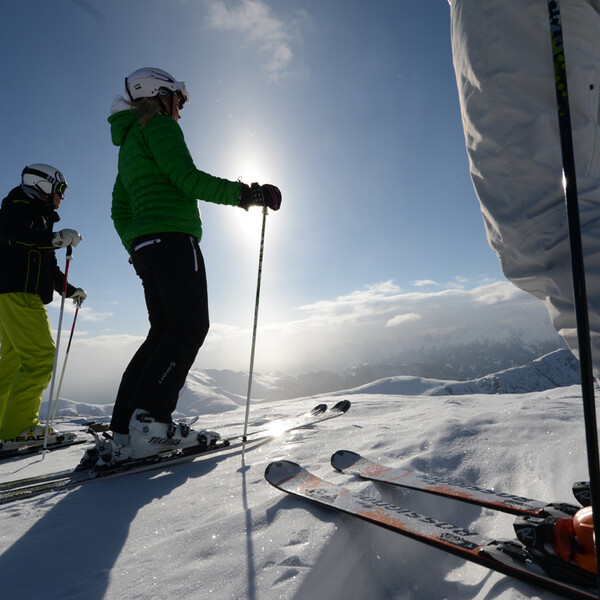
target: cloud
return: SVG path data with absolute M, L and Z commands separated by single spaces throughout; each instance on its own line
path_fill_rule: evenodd
M 385 326 L 390 327 L 396 326 L 410 321 L 421 320 L 421 315 L 414 313 L 404 314 L 398 315 L 394 317 L 387 322 Z
M 325 299 L 295 308 L 298 318 L 268 322 L 268 314 L 261 315 L 256 339 L 255 373 L 267 373 L 277 371 L 289 374 L 319 370 L 339 371 L 364 363 L 386 362 L 400 356 L 410 356 L 429 345 L 509 340 L 516 332 L 530 342 L 559 341 L 543 304 L 505 281 L 487 283 L 468 289 L 450 287 L 429 292 L 420 291 L 404 292 L 392 281 L 385 281 L 330 299 Z M 109 335 L 89 337 L 83 334 L 77 337 L 68 369 L 62 396 L 100 404 L 113 401 L 123 370 L 143 339 L 135 336 Z M 201 369 L 213 368 L 248 371 L 252 341 L 252 325 L 245 328 L 214 322 L 192 368 Z
M 65 369 L 64 382 L 60 393 L 61 397 L 94 404 L 108 404 L 114 402 L 119 383 L 126 366 L 133 355 L 142 342 L 144 338 L 128 335 L 102 335 L 88 338 L 79 336 L 74 340 Z M 62 343 L 59 353 L 58 373 L 62 372 L 65 357 L 66 343 Z M 44 400 L 47 400 L 48 390 L 44 394 Z M 64 336 L 69 332 L 63 331 Z
M 294 57 L 292 45 L 296 37 L 295 30 L 298 22 L 294 20 L 284 20 L 275 16 L 269 6 L 261 0 L 242 0 L 236 5 L 228 7 L 223 0 L 204 0 L 208 10 L 206 21 L 209 28 L 219 31 L 233 31 L 242 35 L 253 44 L 264 57 L 265 61 L 264 66 L 271 80 L 276 81 L 286 76 Z M 302 17 L 304 13 L 300 12 L 296 14 Z
M 484 340 L 505 341 L 516 333 L 526 332 L 526 338 L 533 342 L 558 340 L 543 304 L 505 281 L 488 283 L 468 289 L 456 286 L 429 292 L 420 291 L 404 292 L 392 281 L 386 281 L 330 299 L 325 299 L 297 307 L 298 318 L 284 321 L 265 323 L 262 316 L 259 325 L 256 348 L 256 370 L 262 372 L 274 371 L 293 372 L 319 369 L 330 370 L 343 369 L 361 363 L 383 361 L 433 343 L 470 342 Z M 251 330 L 215 324 L 212 328 L 200 355 L 199 365 L 209 362 L 220 367 L 235 362 L 243 368 L 247 365 L 251 346 Z
M 300 306 L 298 310 L 311 315 L 313 320 L 321 321 L 325 319 L 329 321 L 353 322 L 389 311 L 390 306 L 403 296 L 399 287 L 391 281 L 388 281 L 369 286 L 363 290 L 358 290 L 344 296 L 340 296 L 333 300 L 322 300 L 309 305 Z
M 99 22 L 106 22 L 106 15 L 102 11 L 98 9 L 90 3 L 85 0 L 71 0 L 71 2 L 95 19 Z
M 98 312 L 89 303 L 84 303 L 80 309 L 77 316 L 78 322 L 99 323 L 113 316 L 113 312 Z M 53 323 L 58 317 L 62 301 L 61 296 L 55 294 L 53 301 L 47 306 L 49 317 Z M 65 299 L 63 319 L 65 319 L 68 315 L 70 319 L 75 316 L 76 307 L 71 300 Z

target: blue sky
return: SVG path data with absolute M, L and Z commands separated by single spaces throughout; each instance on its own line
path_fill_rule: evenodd
M 475 310 L 481 310 L 481 323 L 487 321 L 485 307 L 494 302 L 504 307 L 507 321 L 518 327 L 534 321 L 549 330 L 543 307 L 505 284 L 496 259 L 485 238 L 482 221 L 469 176 L 450 50 L 447 0 L 322 0 L 315 2 L 280 0 L 22 0 L 3 5 L 4 34 L 0 37 L 6 107 L 2 116 L 3 148 L 0 177 L 6 192 L 19 183 L 20 170 L 28 163 L 47 162 L 63 170 L 70 187 L 61 208 L 61 226 L 76 228 L 85 236 L 70 267 L 71 282 L 85 288 L 89 297 L 79 316 L 77 344 L 114 350 L 123 341 L 126 356 L 148 329 L 141 287 L 110 221 L 111 190 L 116 172 L 117 149 L 111 145 L 107 117 L 114 96 L 123 92 L 123 77 L 141 66 L 157 66 L 186 82 L 191 97 L 180 122 L 197 168 L 222 177 L 277 184 L 283 192 L 283 209 L 267 217 L 256 369 L 264 371 L 347 366 L 373 358 L 373 347 L 391 353 L 423 332 L 434 335 L 438 328 L 467 327 Z M 205 232 L 201 245 L 207 265 L 212 329 L 196 364 L 200 367 L 243 368 L 248 363 L 262 213 L 200 202 Z M 55 328 L 58 313 L 55 302 L 49 314 Z M 447 308 L 449 297 L 462 311 Z M 419 323 L 410 336 L 404 328 Z

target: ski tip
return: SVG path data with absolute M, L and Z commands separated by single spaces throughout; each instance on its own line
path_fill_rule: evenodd
M 334 411 L 343 413 L 347 412 L 350 408 L 352 403 L 348 400 L 342 400 L 337 403 L 332 407 L 331 411 Z
M 311 415 L 316 416 L 321 414 L 326 411 L 327 411 L 328 407 L 327 404 L 321 403 L 323 404 L 319 404 L 312 409 L 309 413 Z
M 354 452 L 346 450 L 337 450 L 331 457 L 331 464 L 333 468 L 341 472 L 348 468 L 354 464 L 361 459 L 360 455 Z
M 279 461 L 275 461 L 271 463 L 266 467 L 264 475 L 265 479 L 274 486 L 277 486 L 286 480 L 294 477 L 303 472 L 304 470 L 299 464 L 286 460 L 281 460 Z

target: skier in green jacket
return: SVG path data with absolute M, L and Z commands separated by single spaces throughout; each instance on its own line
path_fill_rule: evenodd
M 125 79 L 125 87 L 128 99 L 118 96 L 113 103 L 109 119 L 113 144 L 119 147 L 118 172 L 113 190 L 112 217 L 117 232 L 143 285 L 150 324 L 149 334 L 124 372 L 115 403 L 111 423 L 112 437 L 107 446 L 97 448 L 99 466 L 133 458 L 141 458 L 169 449 L 213 444 L 220 438 L 216 432 L 198 431 L 183 423 L 173 423 L 171 416 L 176 407 L 179 392 L 209 329 L 207 290 L 204 262 L 198 243 L 203 232 L 197 200 L 246 208 L 256 205 L 278 210 L 281 203 L 281 192 L 274 185 L 248 185 L 212 176 L 197 169 L 187 147 L 179 124 L 180 112 L 189 96 L 184 83 L 176 80 L 165 71 L 154 68 L 141 68 Z

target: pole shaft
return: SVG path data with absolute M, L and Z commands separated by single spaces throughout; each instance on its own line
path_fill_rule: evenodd
M 77 318 L 80 306 L 78 302 L 75 313 L 66 350 L 60 377 L 59 382 L 56 393 L 56 398 L 53 409 L 51 418 L 51 422 L 53 422 L 59 399 L 68 359 L 75 328 Z
M 255 351 L 258 317 L 260 294 L 264 249 L 265 231 L 266 225 L 267 207 L 264 205 L 262 224 L 260 245 L 256 294 L 253 327 L 248 384 L 246 406 L 243 436 L 242 438 L 245 443 L 247 438 L 247 434 L 252 385 L 254 365 Z
M 597 571 L 600 576 L 600 468 L 592 357 L 583 250 L 579 213 L 575 163 L 567 82 L 567 75 L 559 0 L 548 0 L 548 6 L 558 112 L 558 116 L 564 179 L 564 188 L 570 240 L 574 296 L 582 385 L 582 394 L 593 517 Z
M 61 305 L 59 317 L 55 353 L 53 370 L 48 399 L 48 407 L 43 446 L 43 457 L 47 449 L 49 431 L 55 410 L 52 405 L 54 387 L 56 379 L 57 365 L 59 352 L 62 324 L 68 279 L 68 275 L 69 265 L 72 258 L 72 247 L 69 245 L 66 252 L 66 261 L 62 292 Z

